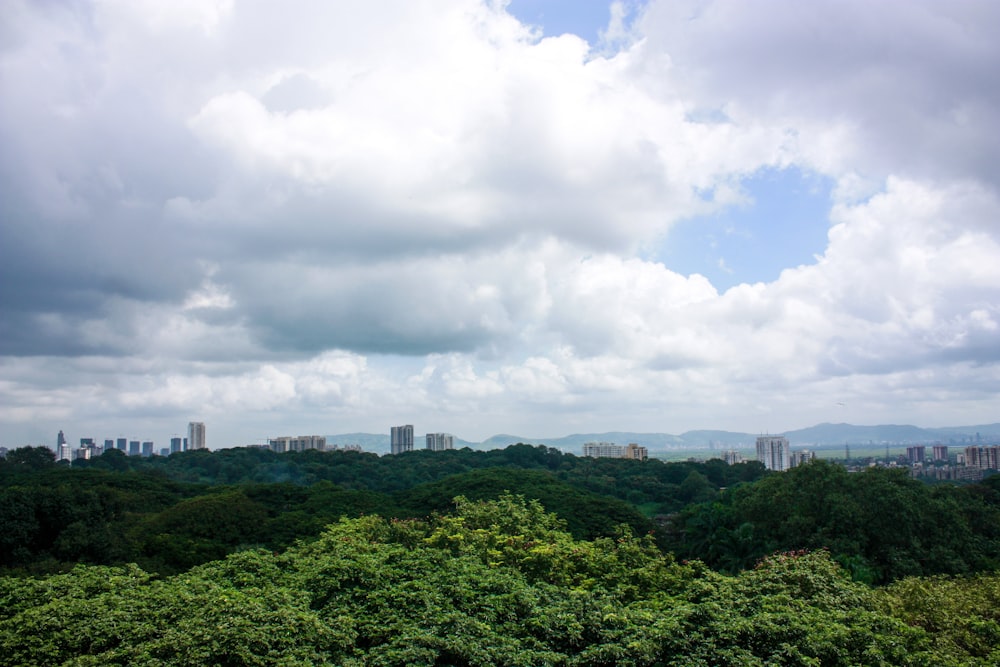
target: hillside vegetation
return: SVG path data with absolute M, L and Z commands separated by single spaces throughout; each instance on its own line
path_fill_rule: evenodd
M 717 574 L 698 563 L 679 563 L 659 550 L 648 536 L 639 538 L 622 529 L 616 537 L 580 541 L 538 503 L 506 494 L 493 501 L 456 500 L 454 512 L 424 520 L 392 520 L 373 516 L 337 521 L 315 540 L 283 551 L 246 550 L 161 580 L 135 567 L 78 566 L 70 572 L 40 579 L 0 578 L 0 665 L 382 665 L 685 665 L 998 665 L 1000 579 L 994 574 L 965 579 L 903 580 L 887 590 L 874 590 L 854 581 L 823 551 L 772 555 L 737 576 Z

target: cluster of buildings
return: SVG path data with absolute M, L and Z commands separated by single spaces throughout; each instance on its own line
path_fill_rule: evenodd
M 269 438 L 266 445 L 250 445 L 254 447 L 265 448 L 277 453 L 294 452 L 300 452 L 308 450 L 329 451 L 363 451 L 359 444 L 339 445 L 328 445 L 325 436 L 313 435 L 305 436 L 282 436 L 274 438 Z
M 150 457 L 155 453 L 165 456 L 176 452 L 200 449 L 207 449 L 205 424 L 201 422 L 189 422 L 188 427 L 188 436 L 184 438 L 178 436 L 171 438 L 169 447 L 163 447 L 157 452 L 153 441 L 149 440 L 142 441 L 119 437 L 115 439 L 105 439 L 102 446 L 93 438 L 80 438 L 80 445 L 76 448 L 68 442 L 63 431 L 59 431 L 55 449 L 57 461 L 73 461 L 79 459 L 87 460 L 102 455 L 105 451 L 118 450 L 130 456 L 141 456 Z
M 990 446 L 970 446 L 965 448 L 964 455 L 962 463 L 967 467 L 976 468 L 980 470 L 1000 470 L 1000 445 L 994 445 Z
M 646 447 L 633 443 L 623 446 L 608 442 L 590 442 L 582 444 L 583 457 L 602 458 L 619 458 L 635 460 L 646 460 L 648 457 L 648 451 Z
M 390 453 L 394 455 L 414 450 L 414 425 L 391 426 L 390 433 Z M 452 450 L 454 446 L 454 438 L 451 434 L 443 433 L 427 433 L 425 437 L 425 449 L 432 451 Z
M 954 455 L 953 462 L 947 445 L 933 445 L 931 459 L 928 459 L 926 445 L 907 447 L 906 461 L 909 465 L 912 476 L 943 480 L 954 480 L 977 481 L 982 479 L 986 471 L 1000 471 L 1000 445 L 970 445 Z
M 815 459 L 815 452 L 807 449 L 791 450 L 788 439 L 783 436 L 764 435 L 756 439 L 756 458 L 769 470 L 784 471 Z M 634 443 L 623 446 L 608 442 L 589 442 L 582 445 L 583 457 L 606 458 L 618 458 L 640 460 L 646 460 L 648 456 L 647 448 Z M 722 453 L 726 464 L 733 465 L 744 462 L 743 456 L 738 450 L 732 449 Z
M 951 456 L 947 445 L 937 444 L 929 446 L 923 445 L 906 446 L 906 455 L 896 460 L 890 459 L 887 448 L 885 465 L 907 465 L 914 477 L 927 477 L 944 480 L 959 480 L 976 481 L 982 479 L 984 472 L 991 470 L 1000 470 L 1000 445 L 976 445 L 964 447 L 964 451 Z M 756 450 L 757 460 L 763 463 L 768 470 L 783 471 L 815 459 L 815 453 L 807 449 L 792 451 L 786 437 L 766 435 L 756 438 Z M 732 464 L 742 462 L 739 451 L 731 450 L 725 453 L 725 462 Z M 880 465 L 874 461 L 870 461 L 869 465 Z

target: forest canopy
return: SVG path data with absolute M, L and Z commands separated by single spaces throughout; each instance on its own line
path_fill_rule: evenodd
M 279 553 L 252 548 L 169 577 L 156 579 L 135 566 L 77 566 L 70 572 L 41 578 L 0 578 L 0 665 L 612 665 L 995 665 L 998 661 L 1000 578 L 905 580 L 880 591 L 854 581 L 825 551 L 775 554 L 736 576 L 717 574 L 698 562 L 679 563 L 658 549 L 650 536 L 636 537 L 623 527 L 617 536 L 578 541 L 537 502 L 506 494 L 491 502 L 456 498 L 454 511 L 422 520 L 395 520 L 372 516 L 339 520 L 315 539 Z
M 776 475 L 753 463 L 632 461 L 581 458 L 544 447 L 517 445 L 496 451 L 419 452 L 382 457 L 354 452 L 275 453 L 258 449 L 194 452 L 144 459 L 111 452 L 80 465 L 57 464 L 46 448 L 17 450 L 0 463 L 0 576 L 0 665 L 857 665 L 1000 665 L 1000 574 L 1000 477 L 964 486 L 923 484 L 900 470 L 874 469 L 855 474 L 829 462 L 816 462 Z

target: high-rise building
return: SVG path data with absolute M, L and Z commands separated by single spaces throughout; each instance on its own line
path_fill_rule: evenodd
M 183 451 L 182 446 L 182 439 L 179 437 L 172 437 L 170 440 L 169 454 L 177 453 Z
M 784 471 L 789 469 L 790 465 L 789 442 L 785 437 L 779 436 L 763 435 L 756 438 L 756 448 L 757 460 L 764 464 L 765 468 L 769 470 L 780 471 Z
M 941 461 L 948 462 L 949 458 L 947 445 L 934 445 L 932 450 L 933 460 L 936 462 Z
M 725 462 L 729 465 L 734 465 L 743 462 L 743 458 L 741 453 L 734 449 L 729 449 L 724 454 L 724 458 Z
M 121 437 L 116 439 L 116 448 L 121 451 L 126 452 L 127 450 L 127 439 Z
M 137 440 L 130 440 L 129 445 L 128 456 L 141 456 L 141 442 Z
M 105 439 L 104 444 L 103 451 L 107 452 L 115 448 L 115 444 L 113 439 Z
M 57 447 L 56 452 L 58 460 L 72 461 L 73 455 L 72 447 L 68 444 L 63 431 L 60 430 L 57 436 Z
M 206 430 L 204 422 L 190 422 L 188 426 L 188 449 L 192 450 L 203 449 L 207 449 L 206 438 Z
M 453 450 L 453 445 L 454 439 L 452 435 L 444 433 L 429 433 L 425 435 L 426 443 L 426 449 L 433 451 Z
M 414 442 L 414 431 L 412 425 L 405 425 L 391 427 L 391 454 L 399 454 L 412 451 Z
M 915 446 L 910 446 L 906 448 L 907 458 L 910 464 L 923 463 L 925 462 L 926 448 L 924 445 L 917 445 Z
M 154 448 L 154 444 L 153 441 L 144 441 L 142 444 L 142 456 L 147 457 L 152 457 Z
M 983 470 L 1000 470 L 1000 446 L 967 446 L 965 449 L 965 465 Z

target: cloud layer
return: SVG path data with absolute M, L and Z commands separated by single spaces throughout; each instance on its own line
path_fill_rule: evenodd
M 1000 13 L 989 1 L 778 4 L 769 9 L 740 2 L 650 2 L 625 26 L 620 6 L 609 10 L 614 48 L 522 25 L 499 4 L 476 1 L 365 3 L 109 2 L 11 3 L 0 44 L 0 201 L 0 421 L 6 446 L 44 439 L 61 427 L 96 436 L 127 429 L 163 438 L 196 417 L 215 425 L 214 446 L 242 444 L 277 433 L 380 431 L 397 422 L 478 439 L 504 430 L 546 436 L 581 430 L 781 429 L 822 421 L 909 421 L 928 425 L 996 420 L 1000 351 L 1000 210 L 997 173 L 1000 49 L 991 33 Z M 835 182 L 828 220 L 828 246 L 811 264 L 789 267 L 780 255 L 759 258 L 784 270 L 776 281 L 719 290 L 701 275 L 682 275 L 648 258 L 650 249 L 669 245 L 674 224 L 745 202 L 740 184 L 762 170 L 794 168 Z

